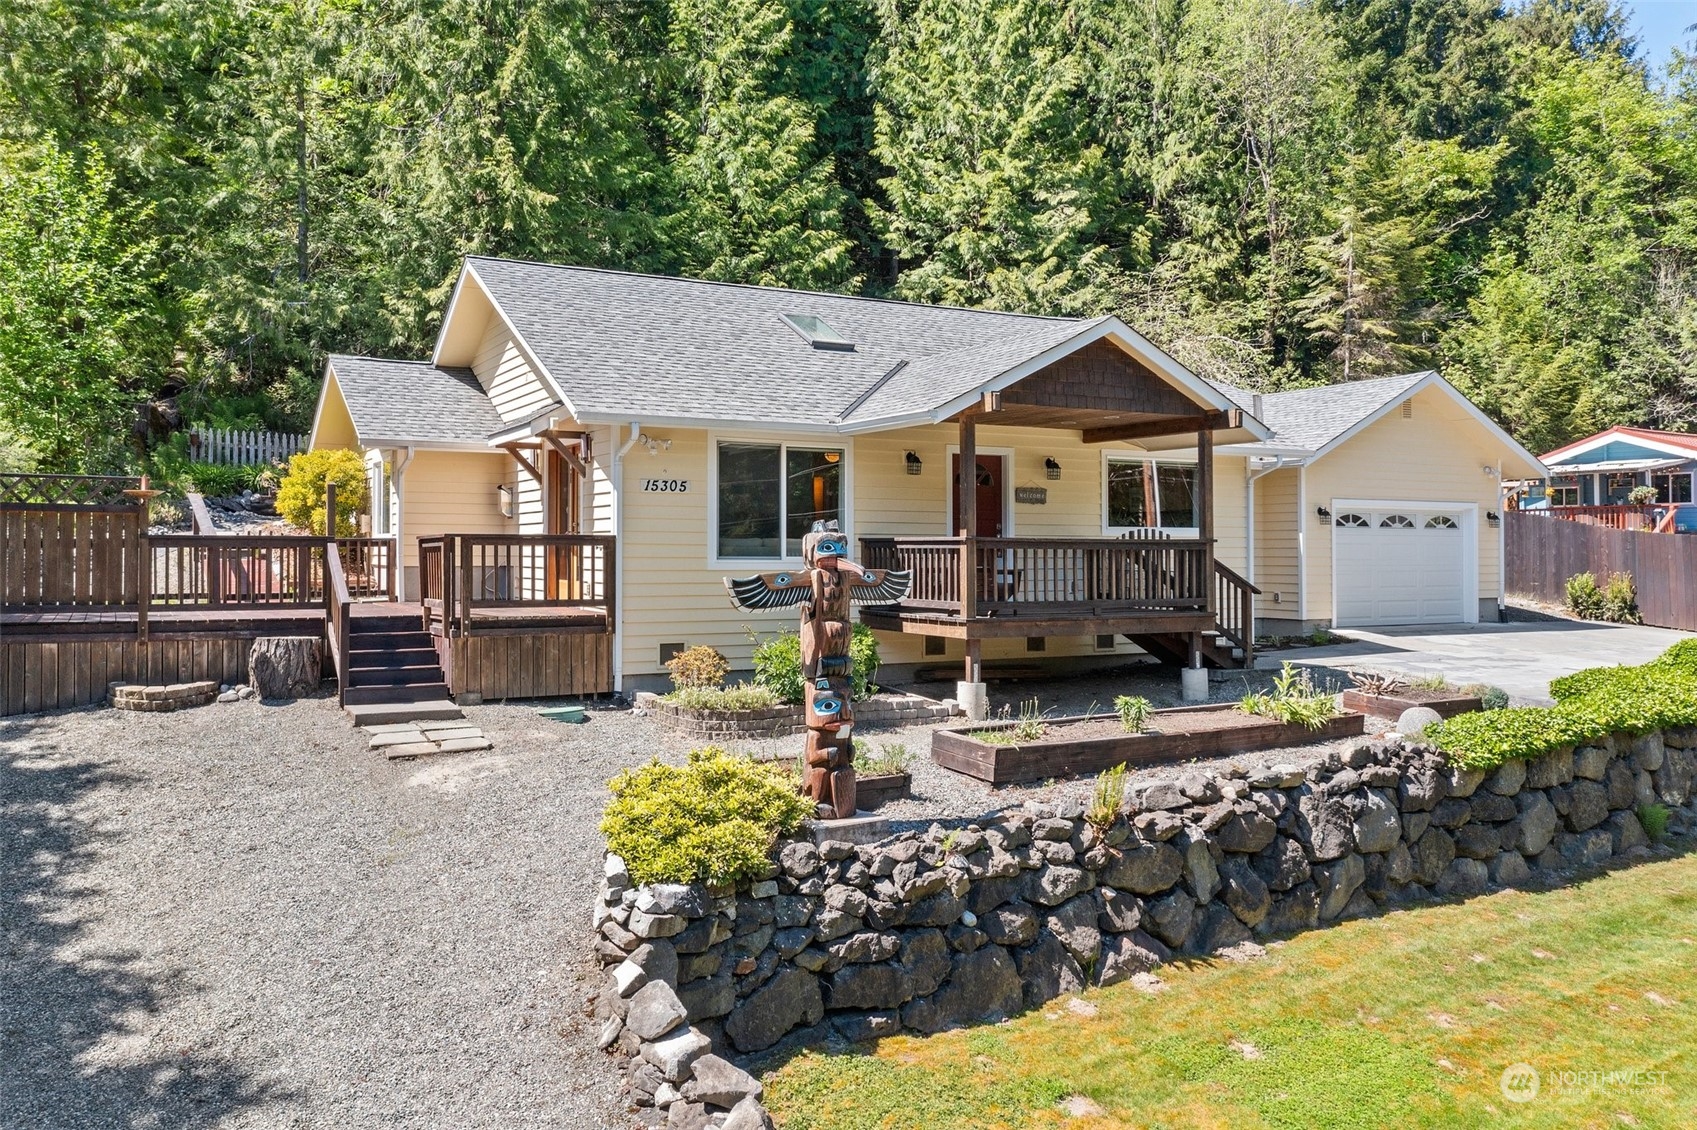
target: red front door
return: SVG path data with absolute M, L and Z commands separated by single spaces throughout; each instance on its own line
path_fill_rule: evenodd
M 976 508 L 978 537 L 1001 537 L 1004 529 L 1004 456 L 979 453 L 976 458 L 977 469 Z M 964 527 L 964 514 L 960 506 L 961 456 L 957 453 L 952 456 L 953 489 L 951 509 L 954 523 L 949 532 L 952 536 Z

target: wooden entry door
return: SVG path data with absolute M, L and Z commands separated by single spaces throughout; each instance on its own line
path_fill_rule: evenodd
M 544 533 L 550 535 L 579 533 L 581 520 L 580 473 L 556 450 L 549 448 L 545 450 Z M 583 552 L 577 546 L 543 545 L 545 582 L 549 599 L 573 601 L 581 597 L 582 572 L 572 555 Z
M 1004 456 L 979 453 L 976 458 L 978 475 L 976 496 L 977 534 L 983 537 L 1003 537 L 1005 524 L 1004 505 Z M 965 526 L 964 515 L 960 507 L 961 456 L 957 453 L 952 455 L 951 508 L 953 523 L 948 533 L 954 535 Z

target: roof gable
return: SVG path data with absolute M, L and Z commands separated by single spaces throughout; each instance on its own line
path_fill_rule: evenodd
M 1609 460 L 1640 458 L 1657 455 L 1667 455 L 1697 459 L 1697 435 L 1619 426 L 1614 426 L 1603 431 L 1545 453 L 1541 458 L 1545 463 L 1599 462 Z M 1599 454 L 1612 451 L 1617 454 Z
M 503 425 L 500 417 L 470 369 L 439 367 L 428 362 L 414 362 L 336 354 L 328 359 L 326 386 L 333 380 L 362 447 L 401 445 L 446 448 L 486 448 L 486 438 Z M 317 417 L 325 416 L 325 399 L 322 395 Z M 314 435 L 318 434 L 320 420 L 315 418 Z

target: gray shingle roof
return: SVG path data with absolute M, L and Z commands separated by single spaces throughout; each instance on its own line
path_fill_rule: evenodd
M 1390 402 L 1402 399 L 1410 388 L 1432 374 L 1428 370 L 1409 374 L 1266 394 L 1262 396 L 1260 418 L 1274 434 L 1268 445 L 1317 451 Z M 1249 414 L 1253 411 L 1255 393 L 1218 382 L 1211 382 Z
M 853 405 L 856 421 L 934 407 L 988 379 L 1035 352 L 1086 328 L 1090 321 L 966 309 L 475 257 L 467 263 L 580 417 L 634 414 L 658 418 L 746 421 L 768 420 L 803 425 L 834 426 Z M 853 351 L 816 350 L 780 319 L 781 314 L 816 314 L 857 346 Z M 902 361 L 907 365 L 869 396 L 865 396 Z M 949 365 L 927 366 L 924 359 L 950 355 Z
M 426 362 L 414 362 L 336 354 L 328 359 L 362 444 L 377 440 L 427 444 L 484 444 L 487 436 L 502 427 L 502 421 L 470 368 L 441 368 Z

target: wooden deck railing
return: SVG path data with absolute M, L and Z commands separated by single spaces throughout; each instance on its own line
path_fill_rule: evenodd
M 1556 506 L 1525 511 L 1531 514 L 1540 514 L 1571 521 L 1614 529 L 1629 530 L 1649 530 L 1655 527 L 1657 506 L 1652 505 L 1590 505 Z
M 1085 538 L 875 538 L 861 538 L 862 563 L 869 567 L 909 569 L 915 575 L 910 595 L 901 602 L 901 608 L 973 618 L 986 615 L 1097 614 L 1136 611 L 1196 611 L 1208 609 L 1212 598 L 1211 543 L 1192 539 L 1136 540 Z
M 449 534 L 420 538 L 420 595 L 430 624 L 443 623 L 459 634 L 470 634 L 477 609 L 582 608 L 603 610 L 610 631 L 614 596 L 616 538 L 603 535 L 493 535 Z
M 1254 657 L 1254 598 L 1261 590 L 1230 568 L 1216 560 L 1214 564 L 1214 605 L 1217 631 L 1241 651 L 1244 668 L 1252 668 Z
M 348 589 L 353 599 L 397 599 L 396 540 L 388 537 L 351 537 L 336 539 L 336 546 Z
M 157 535 L 150 539 L 150 605 L 154 608 L 195 607 L 213 609 L 264 607 L 306 609 L 321 606 L 325 541 L 312 537 L 281 535 L 172 535 Z

